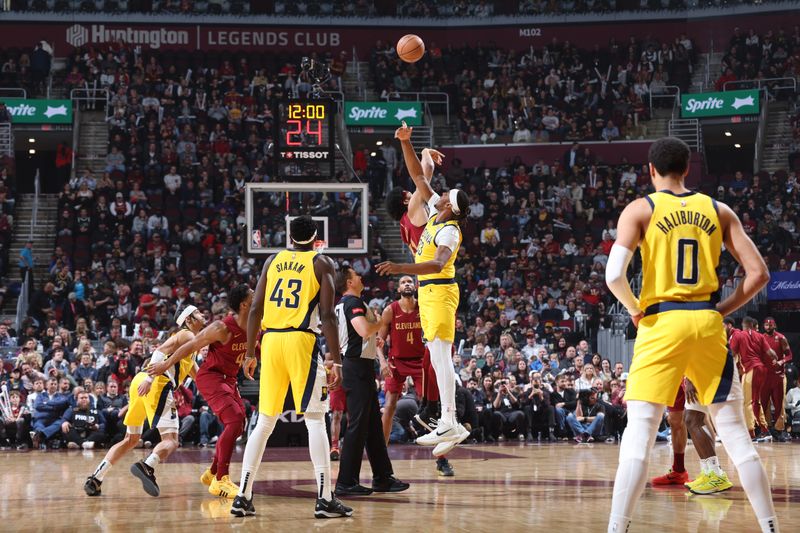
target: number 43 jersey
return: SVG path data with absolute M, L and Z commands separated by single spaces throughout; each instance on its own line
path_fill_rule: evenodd
M 318 310 L 320 285 L 314 272 L 314 261 L 318 254 L 316 251 L 304 251 L 284 250 L 275 255 L 268 269 L 262 325 L 263 330 L 298 330 L 319 333 L 319 317 Z
M 653 211 L 648 227 L 641 245 L 643 275 L 639 306 L 644 309 L 654 304 L 666 301 L 686 302 L 708 301 L 719 285 L 716 270 L 721 252 L 723 239 L 716 201 L 707 195 L 692 192 L 679 195 L 661 190 L 646 197 Z

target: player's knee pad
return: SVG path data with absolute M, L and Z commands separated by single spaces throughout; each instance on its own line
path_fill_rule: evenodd
M 628 404 L 628 421 L 620 447 L 620 461 L 627 460 L 647 461 L 656 435 L 663 411 L 663 405 L 648 402 L 631 400 Z
M 760 459 L 753 445 L 746 425 L 743 407 L 741 400 L 732 400 L 710 405 L 709 410 L 716 426 L 717 432 L 721 439 L 726 450 L 732 461 L 737 467 L 745 462 Z

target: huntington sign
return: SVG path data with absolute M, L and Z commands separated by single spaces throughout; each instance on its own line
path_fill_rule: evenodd
M 345 102 L 345 120 L 347 126 L 399 126 L 403 120 L 410 126 L 419 126 L 423 125 L 422 114 L 422 102 L 396 102 Z
M 681 96 L 681 118 L 695 118 L 755 114 L 760 113 L 759 90 L 738 90 L 724 92 L 685 94 Z
M 28 99 L 0 99 L 1 101 L 5 103 L 12 118 L 12 124 L 71 124 L 73 116 L 72 104 L 71 100 L 50 100 Z

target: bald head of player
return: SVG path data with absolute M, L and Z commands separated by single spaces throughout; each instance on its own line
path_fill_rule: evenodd
M 311 217 L 307 215 L 303 215 L 292 220 L 290 224 L 290 230 L 291 240 L 295 249 L 306 251 L 312 250 L 317 237 L 317 229 L 316 224 Z
M 652 143 L 648 154 L 650 175 L 654 185 L 657 180 L 666 178 L 681 181 L 688 175 L 691 153 L 689 146 L 683 141 L 674 137 L 665 137 Z
M 413 297 L 416 290 L 416 283 L 413 277 L 408 275 L 404 275 L 399 279 L 398 284 L 398 292 L 401 297 Z

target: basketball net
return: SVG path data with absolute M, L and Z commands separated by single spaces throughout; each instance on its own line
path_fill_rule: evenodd
M 315 240 L 314 245 L 314 250 L 319 253 L 323 252 L 327 246 L 327 241 L 323 240 Z

